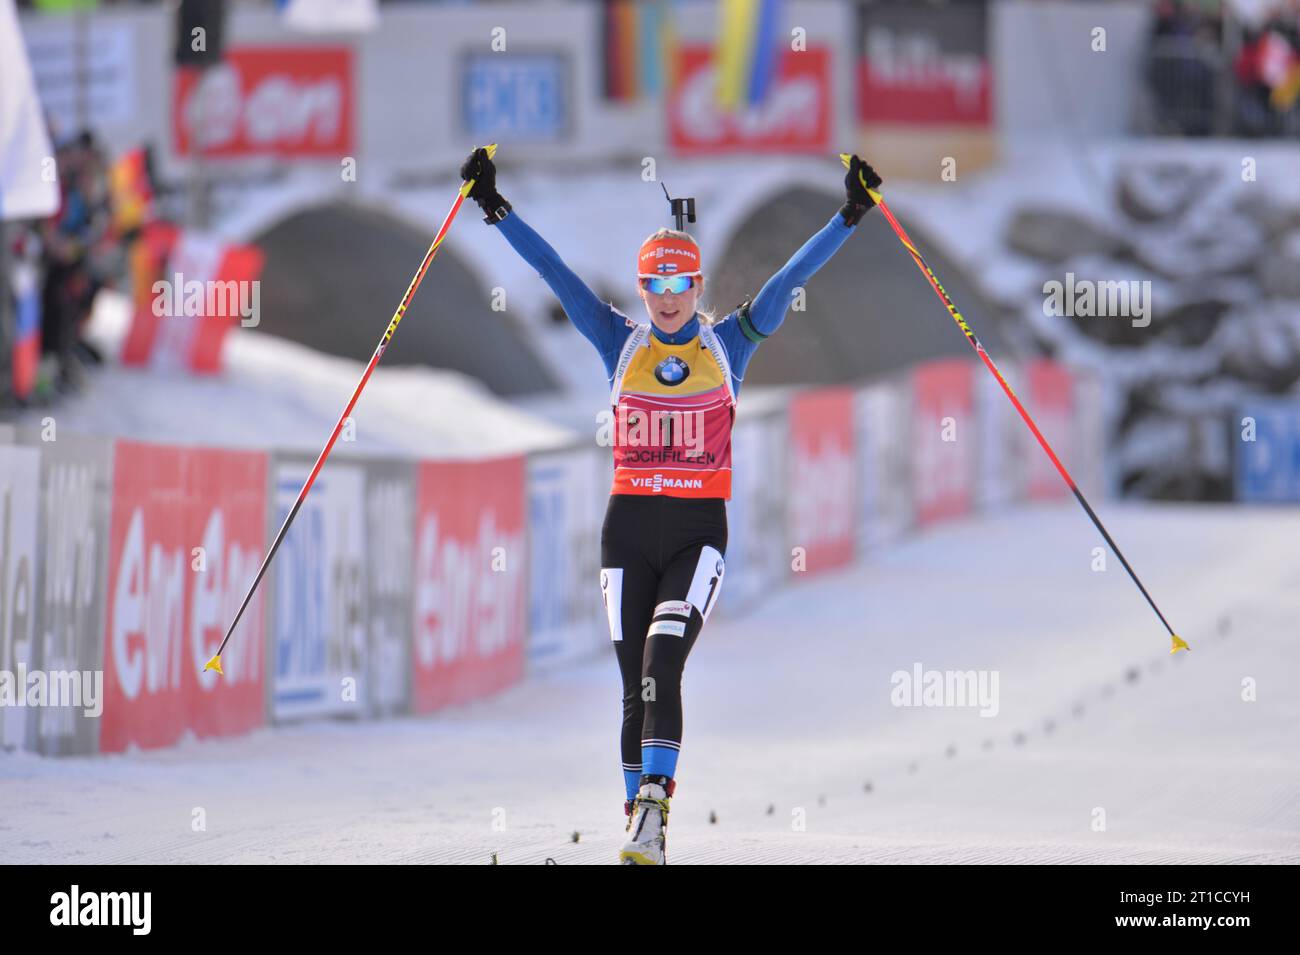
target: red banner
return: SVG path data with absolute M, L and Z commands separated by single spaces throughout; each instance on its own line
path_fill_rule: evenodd
M 790 466 L 788 502 L 790 509 L 789 542 L 792 548 L 802 548 L 806 572 L 815 573 L 849 564 L 854 556 L 854 532 L 857 525 L 854 426 L 853 416 L 854 392 L 847 388 L 829 388 L 798 393 L 791 401 L 789 412 L 790 444 Z
M 227 244 L 208 235 L 183 231 L 168 222 L 149 223 L 130 254 L 134 289 L 132 323 L 122 348 L 122 364 L 185 368 L 198 373 L 215 373 L 221 371 L 221 350 L 227 332 L 239 323 L 254 326 L 260 322 L 260 274 L 265 258 L 256 246 Z
M 965 360 L 951 359 L 923 363 L 912 372 L 913 467 L 916 520 L 921 525 L 967 514 L 971 508 L 976 478 L 976 447 L 979 441 L 979 431 L 974 413 L 973 366 Z
M 421 713 L 482 697 L 519 681 L 524 667 L 527 560 L 524 518 L 525 460 L 520 456 L 480 461 L 421 462 L 418 472 L 415 601 L 415 631 L 413 643 L 413 712 Z
M 967 73 L 950 74 L 931 65 L 923 69 L 895 69 L 865 59 L 858 64 L 858 89 L 859 119 L 865 123 L 898 123 L 912 125 L 960 125 L 984 128 L 991 126 L 991 69 L 987 63 L 980 63 Z
M 201 149 L 206 157 L 284 156 L 326 158 L 336 161 L 353 152 L 353 70 L 351 50 L 345 46 L 290 46 L 228 49 L 220 66 L 203 70 L 192 67 L 177 69 L 173 108 L 173 129 L 176 152 L 183 157 Z
M 857 65 L 858 118 L 864 123 L 897 123 L 911 126 L 948 125 L 988 128 L 992 121 L 992 71 L 987 53 L 987 12 L 985 4 L 951 4 L 938 6 L 906 0 L 880 0 L 862 8 L 858 19 L 862 56 Z
M 670 143 L 678 153 L 703 154 L 725 152 L 824 152 L 829 150 L 832 112 L 831 57 L 826 47 L 813 47 L 797 54 L 782 56 L 768 97 L 761 105 L 732 113 L 720 109 L 717 99 L 717 74 L 712 46 L 687 45 L 680 48 L 675 81 L 666 98 Z
M 264 627 L 260 596 L 250 606 L 223 657 L 225 677 L 201 672 L 204 663 L 212 656 L 257 569 L 265 544 L 267 458 L 261 453 L 172 448 L 118 440 L 115 449 L 104 665 L 105 681 L 100 751 L 121 751 L 131 744 L 148 748 L 173 744 L 189 731 L 201 737 L 236 734 L 264 724 Z
M 1074 452 L 1073 431 L 1073 377 L 1066 368 L 1042 358 L 1028 365 L 1029 396 L 1026 402 L 1026 408 L 1042 433 L 1068 470 Z M 1027 493 L 1031 499 L 1050 499 L 1066 496 L 1071 492 L 1052 463 L 1034 440 L 1026 442 L 1028 480 Z

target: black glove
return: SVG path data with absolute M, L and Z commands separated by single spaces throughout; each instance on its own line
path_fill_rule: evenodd
M 847 225 L 854 225 L 876 204 L 868 190 L 878 189 L 883 181 L 871 166 L 855 154 L 851 157 L 849 167 L 845 177 L 846 195 L 846 202 L 840 211 Z
M 485 147 L 479 147 L 470 153 L 460 169 L 461 178 L 465 181 L 474 180 L 468 196 L 478 204 L 485 214 L 484 221 L 491 224 L 505 218 L 512 207 L 500 194 L 496 188 L 496 171 L 495 166 Z

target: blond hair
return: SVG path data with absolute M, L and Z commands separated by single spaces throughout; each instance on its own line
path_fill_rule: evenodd
M 687 232 L 664 227 L 657 230 L 646 238 L 642 244 L 665 238 L 673 238 L 687 241 L 699 248 L 697 240 Z M 716 320 L 716 313 L 714 309 L 707 309 L 697 308 L 697 313 L 701 321 L 712 326 Z M 702 273 L 700 277 L 701 291 L 704 285 L 704 277 Z

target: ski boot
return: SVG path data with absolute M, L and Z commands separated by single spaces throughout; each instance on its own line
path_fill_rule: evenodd
M 666 865 L 666 826 L 671 797 L 675 789 L 675 781 L 665 776 L 642 775 L 638 796 L 624 805 L 629 818 L 627 828 L 629 839 L 620 850 L 620 863 L 626 865 Z

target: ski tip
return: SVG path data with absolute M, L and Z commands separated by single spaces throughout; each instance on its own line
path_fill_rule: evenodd
M 852 154 L 848 153 L 840 153 L 839 156 L 841 163 L 848 169 L 851 165 Z
M 211 658 L 204 666 L 204 671 L 213 670 L 220 675 L 224 675 L 221 663 L 220 654 L 218 653 Z
M 1182 638 L 1175 634 L 1171 634 L 1171 646 L 1170 653 L 1173 654 L 1181 650 L 1190 651 L 1190 647 Z

